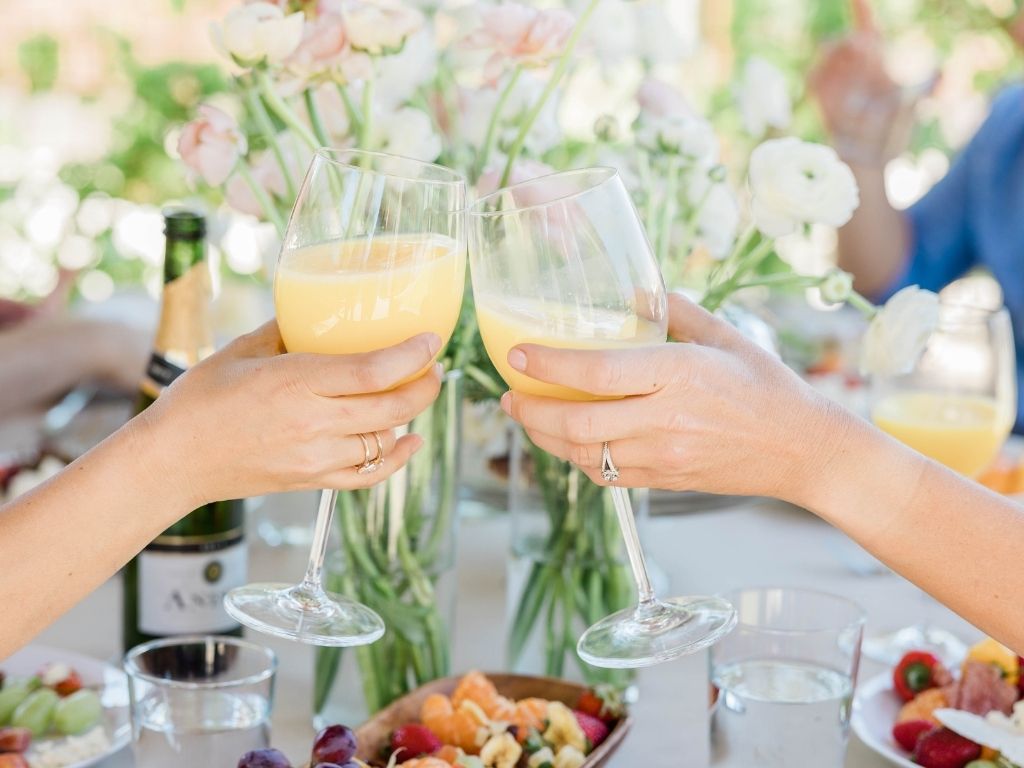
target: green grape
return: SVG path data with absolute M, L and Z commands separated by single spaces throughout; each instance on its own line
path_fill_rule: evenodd
M 99 698 L 94 691 L 83 689 L 60 700 L 56 707 L 53 720 L 54 728 L 62 734 L 69 735 L 79 734 L 91 728 L 99 722 L 102 715 L 103 708 Z
M 40 681 L 38 677 L 9 680 L 0 691 L 0 726 L 8 725 L 17 707 L 27 698 L 29 694 L 40 686 Z
M 55 708 L 59 699 L 58 693 L 49 688 L 40 688 L 29 695 L 17 708 L 12 719 L 12 724 L 17 727 L 24 727 L 29 729 L 35 737 L 44 736 L 49 729 L 52 722 Z

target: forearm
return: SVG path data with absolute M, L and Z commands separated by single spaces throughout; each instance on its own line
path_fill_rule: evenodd
M 193 506 L 185 488 L 174 482 L 164 470 L 174 453 L 151 420 L 143 418 L 134 420 L 73 464 L 58 476 L 0 510 L 0 598 L 4 619 L 0 624 L 0 658 L 6 657 L 116 572 L 147 543 Z
M 1020 554 L 1024 547 L 1024 513 L 1017 505 L 923 457 L 855 417 L 849 415 L 842 441 L 803 501 L 804 505 L 842 530 L 886 564 L 975 625 L 1018 652 L 1024 652 L 1024 605 L 1018 597 L 1024 590 L 1024 571 L 1020 566 Z
M 838 235 L 839 266 L 855 275 L 855 289 L 866 295 L 874 296 L 885 290 L 895 280 L 907 257 L 908 239 L 905 217 L 889 203 L 884 185 L 884 171 L 880 168 L 852 166 L 860 191 L 861 202 L 849 223 L 840 229 Z

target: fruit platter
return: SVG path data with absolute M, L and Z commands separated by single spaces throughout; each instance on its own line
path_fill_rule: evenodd
M 84 768 L 128 745 L 129 739 L 127 685 L 122 671 L 100 661 L 64 651 L 31 645 L 0 664 L 0 768 Z
M 241 757 L 236 768 L 467 768 L 595 768 L 605 762 L 624 737 L 631 723 L 620 697 L 613 688 L 590 689 L 563 680 L 502 674 L 488 675 L 473 671 L 461 677 L 437 680 L 401 698 L 355 731 L 343 725 L 331 725 L 317 733 L 307 762 L 293 764 L 277 749 L 250 751 Z
M 1021 768 L 1024 764 L 1024 684 L 1021 678 L 1022 660 L 1012 651 L 992 639 L 986 638 L 970 648 L 959 669 L 948 669 L 932 654 L 925 651 L 908 652 L 889 673 L 870 680 L 859 689 L 854 708 L 853 727 L 862 741 L 897 765 L 930 768 Z

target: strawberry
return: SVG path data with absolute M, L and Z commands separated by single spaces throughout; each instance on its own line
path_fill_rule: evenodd
M 1018 688 L 1019 697 L 1024 697 L 1024 674 L 1019 676 L 1017 684 Z M 1021 670 L 1024 670 L 1024 657 L 1018 657 L 1018 665 Z
M 896 723 L 893 728 L 892 733 L 894 740 L 905 750 L 909 752 L 913 752 L 921 736 L 937 728 L 934 722 L 924 720 L 910 720 Z
M 399 755 L 401 762 L 426 755 L 431 755 L 443 746 L 441 741 L 430 729 L 423 725 L 414 723 L 401 726 L 392 733 L 391 746 L 393 752 L 403 751 Z
M 586 738 L 590 745 L 590 749 L 594 749 L 602 743 L 609 734 L 609 727 L 604 721 L 587 713 L 575 709 L 574 714 L 576 719 Z
M 621 718 L 626 713 L 620 690 L 610 685 L 599 685 L 594 688 L 584 692 L 577 703 L 576 709 L 584 713 L 603 720 L 607 722 Z
M 981 746 L 945 728 L 937 728 L 919 737 L 913 753 L 913 760 L 924 768 L 963 768 L 970 762 L 979 758 L 982 752 Z
M 77 671 L 71 670 L 70 674 L 59 682 L 54 685 L 54 689 L 60 697 L 66 697 L 78 691 L 82 688 L 82 681 Z

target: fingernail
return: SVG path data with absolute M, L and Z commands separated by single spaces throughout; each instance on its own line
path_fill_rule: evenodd
M 422 448 L 424 444 L 424 441 L 422 437 L 416 434 L 410 434 L 409 437 L 410 438 L 409 442 L 412 443 L 411 452 L 413 455 Z
M 443 364 L 437 362 L 434 366 L 434 370 L 435 374 L 439 379 L 443 380 L 445 374 L 445 370 Z
M 517 348 L 512 348 L 507 355 L 507 360 L 510 366 L 519 371 L 525 371 L 527 360 L 525 353 Z
M 500 400 L 500 405 L 502 409 L 506 414 L 511 415 L 512 392 L 505 392 L 502 396 Z
M 437 354 L 441 347 L 441 339 L 436 333 L 428 333 L 427 336 L 428 347 L 432 356 Z

